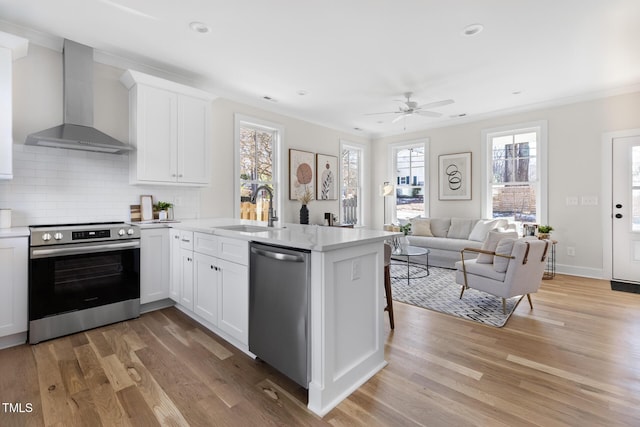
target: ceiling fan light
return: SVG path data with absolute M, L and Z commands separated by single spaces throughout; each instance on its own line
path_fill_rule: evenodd
M 472 24 L 465 27 L 462 33 L 462 35 L 467 36 L 474 36 L 478 34 L 483 31 L 484 27 L 482 24 Z

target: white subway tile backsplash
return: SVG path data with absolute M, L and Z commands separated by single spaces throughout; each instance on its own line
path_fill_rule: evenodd
M 172 202 L 179 197 L 182 205 L 174 207 L 174 213 L 177 219 L 195 218 L 199 216 L 200 190 L 196 188 L 161 186 L 137 186 L 129 185 L 129 161 L 127 155 L 119 156 L 17 144 L 13 146 L 14 178 L 9 181 L 0 181 L 0 208 L 12 208 L 12 225 L 21 226 L 36 224 L 117 221 L 130 219 L 129 206 L 133 204 L 139 204 L 141 194 L 152 194 L 155 201 L 161 200 Z

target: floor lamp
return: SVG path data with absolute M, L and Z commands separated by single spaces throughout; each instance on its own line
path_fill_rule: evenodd
M 383 218 L 384 226 L 387 222 L 386 221 L 386 198 L 393 195 L 394 191 L 394 185 L 389 182 L 384 182 L 382 186 L 380 188 L 380 194 L 383 198 Z

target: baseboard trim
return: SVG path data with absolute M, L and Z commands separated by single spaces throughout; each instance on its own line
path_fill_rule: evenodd
M 564 265 L 558 264 L 556 267 L 556 273 L 569 275 L 589 278 L 602 279 L 606 279 L 603 268 L 593 268 L 577 266 L 568 265 Z

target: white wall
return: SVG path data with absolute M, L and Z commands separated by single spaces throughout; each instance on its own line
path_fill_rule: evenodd
M 540 120 L 548 120 L 548 164 L 549 198 L 548 223 L 554 227 L 553 238 L 558 240 L 557 251 L 558 270 L 574 274 L 601 277 L 603 265 L 602 203 L 609 203 L 601 195 L 602 165 L 601 153 L 602 133 L 640 127 L 640 93 L 634 93 L 511 115 L 454 126 L 377 139 L 373 142 L 374 162 L 373 182 L 381 182 L 391 177 L 387 162 L 387 148 L 390 143 L 428 137 L 430 141 L 430 181 L 429 186 L 430 216 L 480 217 L 481 213 L 481 131 L 486 129 Z M 438 201 L 437 167 L 439 154 L 472 151 L 472 201 Z M 598 196 L 599 206 L 566 206 L 566 197 Z M 376 205 L 375 223 L 382 223 L 382 208 Z M 575 247 L 576 256 L 567 256 L 567 246 Z
M 129 205 L 139 203 L 140 194 L 152 194 L 155 200 L 182 202 L 175 209 L 176 218 L 211 217 L 233 217 L 236 190 L 233 185 L 234 167 L 234 113 L 240 113 L 280 124 L 285 128 L 281 160 L 285 169 L 284 191 L 288 192 L 288 149 L 292 148 L 319 153 L 338 156 L 340 139 L 369 145 L 367 139 L 227 100 L 218 98 L 213 104 L 213 116 L 212 185 L 207 188 L 189 188 L 165 186 L 133 186 L 128 184 L 128 159 L 126 155 L 116 156 L 28 146 L 23 145 L 27 135 L 62 123 L 63 113 L 62 53 L 31 43 L 27 57 L 14 61 L 13 104 L 14 172 L 15 180 L 0 182 L 0 207 L 14 209 L 12 224 L 19 225 L 66 222 L 117 220 L 128 219 Z M 125 69 L 94 63 L 94 127 L 124 142 L 128 142 L 128 91 L 118 80 Z M 324 212 L 338 213 L 339 201 L 312 201 L 309 206 L 311 223 L 323 223 Z M 300 203 L 290 200 L 286 196 L 283 212 L 277 212 L 284 222 L 298 222 Z M 372 211 L 369 203 L 365 200 L 365 213 Z
M 203 217 L 214 216 L 233 217 L 236 191 L 233 185 L 234 167 L 234 114 L 238 113 L 278 124 L 284 128 L 283 142 L 280 162 L 284 167 L 284 199 L 283 212 L 278 212 L 280 221 L 298 223 L 300 204 L 297 200 L 288 200 L 288 148 L 330 155 L 339 156 L 340 138 L 369 145 L 368 140 L 307 122 L 225 99 L 218 98 L 213 102 L 213 125 L 214 143 L 212 164 L 214 186 L 202 191 L 201 212 Z M 340 207 L 339 201 L 320 201 L 314 200 L 308 206 L 310 213 L 310 223 L 322 224 L 325 212 L 331 212 L 337 215 Z M 370 201 L 365 201 L 364 209 L 368 214 L 371 210 Z

